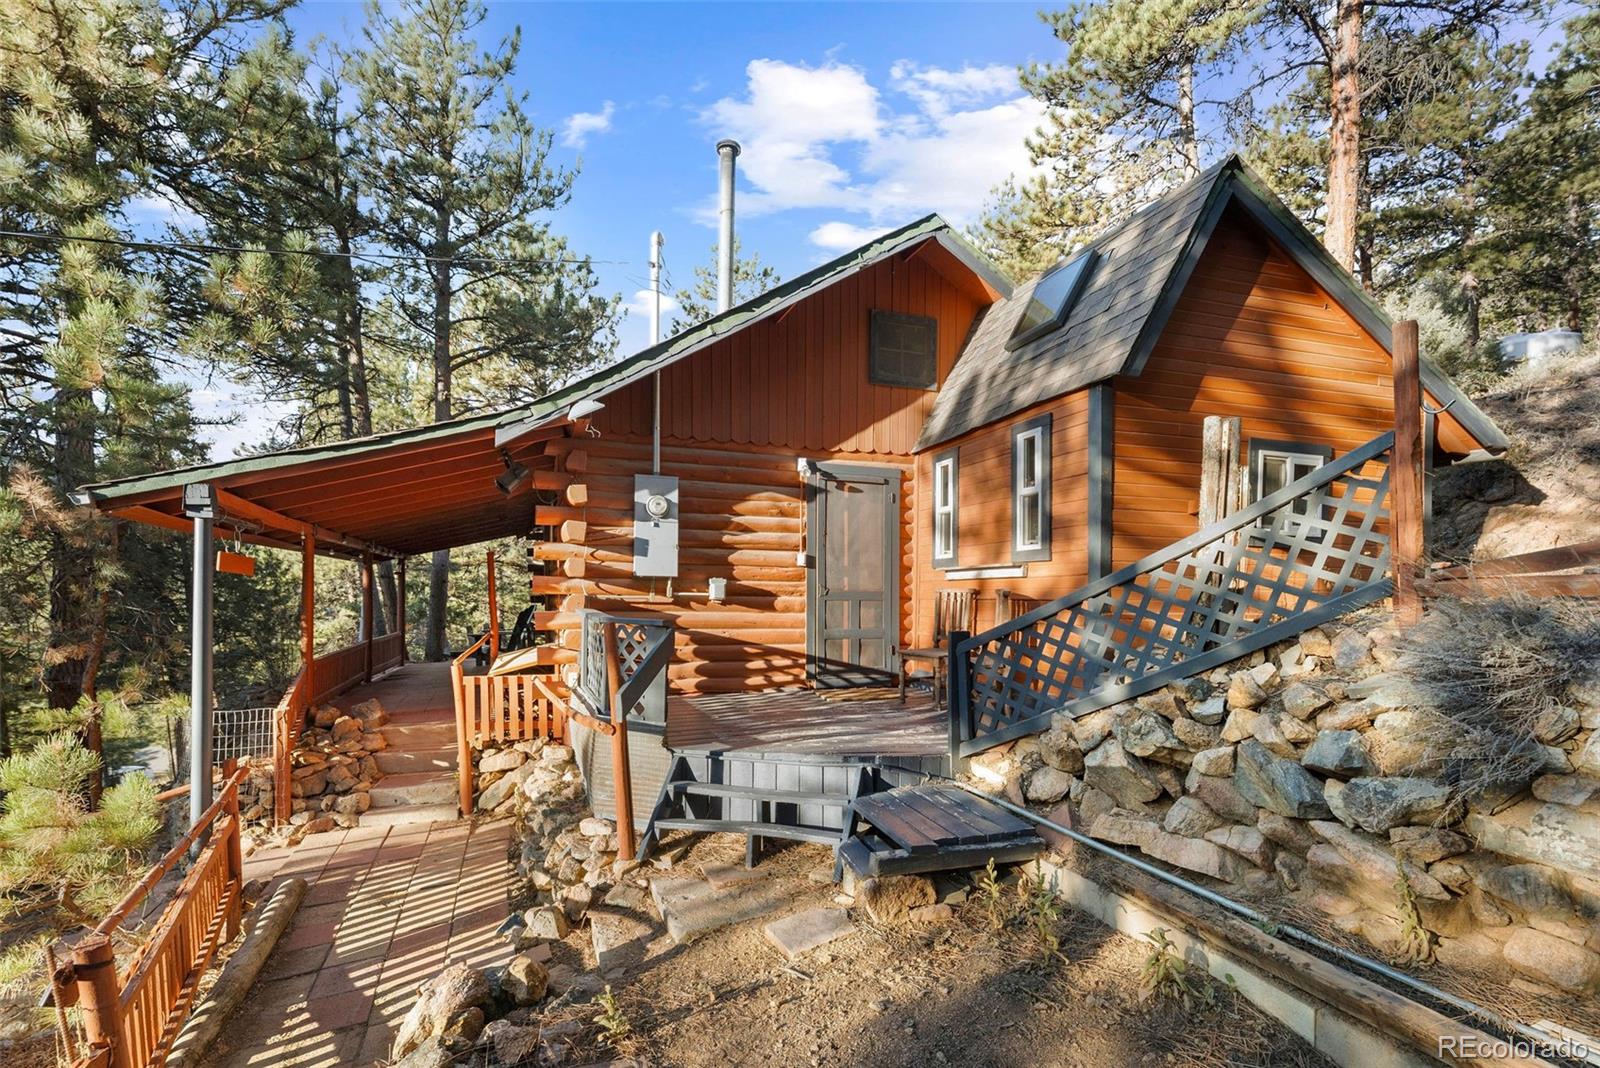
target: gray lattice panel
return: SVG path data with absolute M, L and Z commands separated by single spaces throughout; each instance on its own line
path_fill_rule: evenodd
M 633 678 L 648 652 L 651 641 L 658 634 L 670 628 L 670 624 L 662 620 L 618 617 L 595 611 L 584 611 L 581 620 L 578 691 L 587 706 L 598 714 L 609 714 L 604 644 L 606 622 L 614 623 L 623 686 Z M 664 711 L 664 687 L 653 687 L 630 713 L 659 722 Z
M 1259 635 L 1278 632 L 1324 608 L 1387 587 L 1389 547 L 1386 533 L 1389 435 L 1384 436 L 1241 513 L 1236 518 L 1106 579 L 961 646 L 970 660 L 963 738 L 965 750 L 980 748 L 974 741 L 1000 735 L 1014 736 L 1019 725 L 1058 710 L 1089 711 L 1094 693 L 1150 689 L 1140 682 L 1181 677 L 1184 665 L 1202 658 L 1218 663 Z M 1305 501 L 1304 515 L 1293 509 Z

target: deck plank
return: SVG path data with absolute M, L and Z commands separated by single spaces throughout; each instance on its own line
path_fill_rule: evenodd
M 794 689 L 721 694 L 669 694 L 666 745 L 677 750 L 788 754 L 820 757 L 843 756 L 906 758 L 943 755 L 948 749 L 948 715 L 923 694 L 910 695 L 904 705 L 895 697 L 844 699 L 818 691 Z

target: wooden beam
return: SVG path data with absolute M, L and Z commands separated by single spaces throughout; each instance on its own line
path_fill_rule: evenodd
M 114 517 L 192 536 L 192 521 L 145 506 L 134 506 L 112 510 L 108 513 Z M 298 549 L 297 541 L 289 539 L 277 539 L 227 526 L 215 525 L 214 538 L 220 541 L 238 540 L 246 543 L 294 551 Z
M 1088 493 L 1086 513 L 1088 579 L 1093 581 L 1110 573 L 1114 567 L 1114 528 L 1113 524 L 1115 459 L 1114 450 L 1114 388 L 1110 382 L 1101 382 L 1089 387 L 1088 435 Z
M 1556 575 L 1500 574 L 1481 577 L 1454 577 L 1439 579 L 1424 579 L 1416 582 L 1416 593 L 1422 597 L 1453 597 L 1463 599 L 1490 599 L 1510 596 L 1600 598 L 1600 574 Z
M 227 515 L 259 524 L 270 529 L 282 530 L 303 536 L 314 532 L 318 541 L 336 544 L 355 551 L 393 558 L 398 554 L 359 539 L 351 538 L 337 532 L 313 527 L 310 523 L 292 518 L 245 499 L 228 490 L 218 488 L 216 492 L 218 503 Z
M 301 652 L 305 685 L 305 700 L 308 705 L 317 693 L 313 669 L 315 658 L 315 573 L 316 535 L 308 532 L 303 538 L 302 549 L 302 591 Z
M 1457 565 L 1430 574 L 1429 578 L 1479 578 L 1501 575 L 1544 573 L 1600 564 L 1600 539 L 1469 564 Z
M 1393 377 L 1395 434 L 1390 466 L 1390 520 L 1391 558 L 1394 577 L 1396 618 L 1402 624 L 1413 624 L 1420 618 L 1421 604 L 1415 585 L 1423 561 L 1422 500 L 1422 414 L 1417 322 L 1403 319 L 1393 325 Z
M 489 639 L 489 660 L 491 665 L 498 659 L 500 648 L 498 604 L 497 597 L 495 553 L 491 548 L 486 555 L 488 616 L 487 624 Z
M 588 503 L 589 497 L 589 491 L 587 485 L 579 483 L 575 483 L 566 487 L 564 498 L 569 506 L 576 508 L 582 507 Z
M 373 646 L 375 611 L 374 613 L 375 587 L 371 554 L 364 554 L 360 567 L 361 621 L 364 648 L 363 655 L 363 677 L 365 682 L 371 683 L 373 674 Z
M 1203 424 L 1201 474 L 1197 517 L 1200 530 L 1225 518 L 1243 505 L 1242 482 L 1240 468 L 1241 423 L 1238 417 L 1206 416 Z
M 402 666 L 407 661 L 406 641 L 407 637 L 406 574 L 406 557 L 401 557 L 397 562 L 397 572 L 396 625 L 400 638 L 400 654 Z
M 564 520 L 560 525 L 557 533 L 562 542 L 580 544 L 585 542 L 587 535 L 587 521 L 580 519 Z

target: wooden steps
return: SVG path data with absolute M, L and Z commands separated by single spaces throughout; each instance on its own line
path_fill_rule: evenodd
M 857 825 L 838 851 L 838 865 L 848 864 L 861 877 L 947 870 L 984 866 L 991 858 L 998 864 L 1031 859 L 1045 847 L 1033 826 L 997 805 L 957 786 L 930 783 L 874 793 L 857 798 L 851 812 Z

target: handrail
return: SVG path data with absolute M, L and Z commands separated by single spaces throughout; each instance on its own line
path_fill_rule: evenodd
M 466 705 L 464 681 L 464 665 L 466 660 L 489 640 L 486 633 L 451 660 L 450 668 L 456 717 L 458 780 L 458 804 L 461 816 L 465 818 L 471 814 L 473 806 L 471 747 L 466 720 Z
M 951 634 L 950 740 L 953 760 L 1039 730 L 1055 712 L 1079 715 L 1146 693 L 1179 677 L 1212 667 L 1389 593 L 1390 540 L 1375 527 L 1386 514 L 1390 473 L 1362 478 L 1362 468 L 1394 449 L 1395 434 L 1388 431 L 1241 510 L 1108 575 L 976 635 Z M 1319 507 L 1257 527 L 1259 544 L 1229 537 L 1313 493 Z M 1350 481 L 1344 496 L 1317 493 L 1340 478 Z M 1279 569 L 1276 581 L 1264 577 L 1270 566 Z M 1370 499 L 1358 499 L 1357 490 L 1370 491 Z

